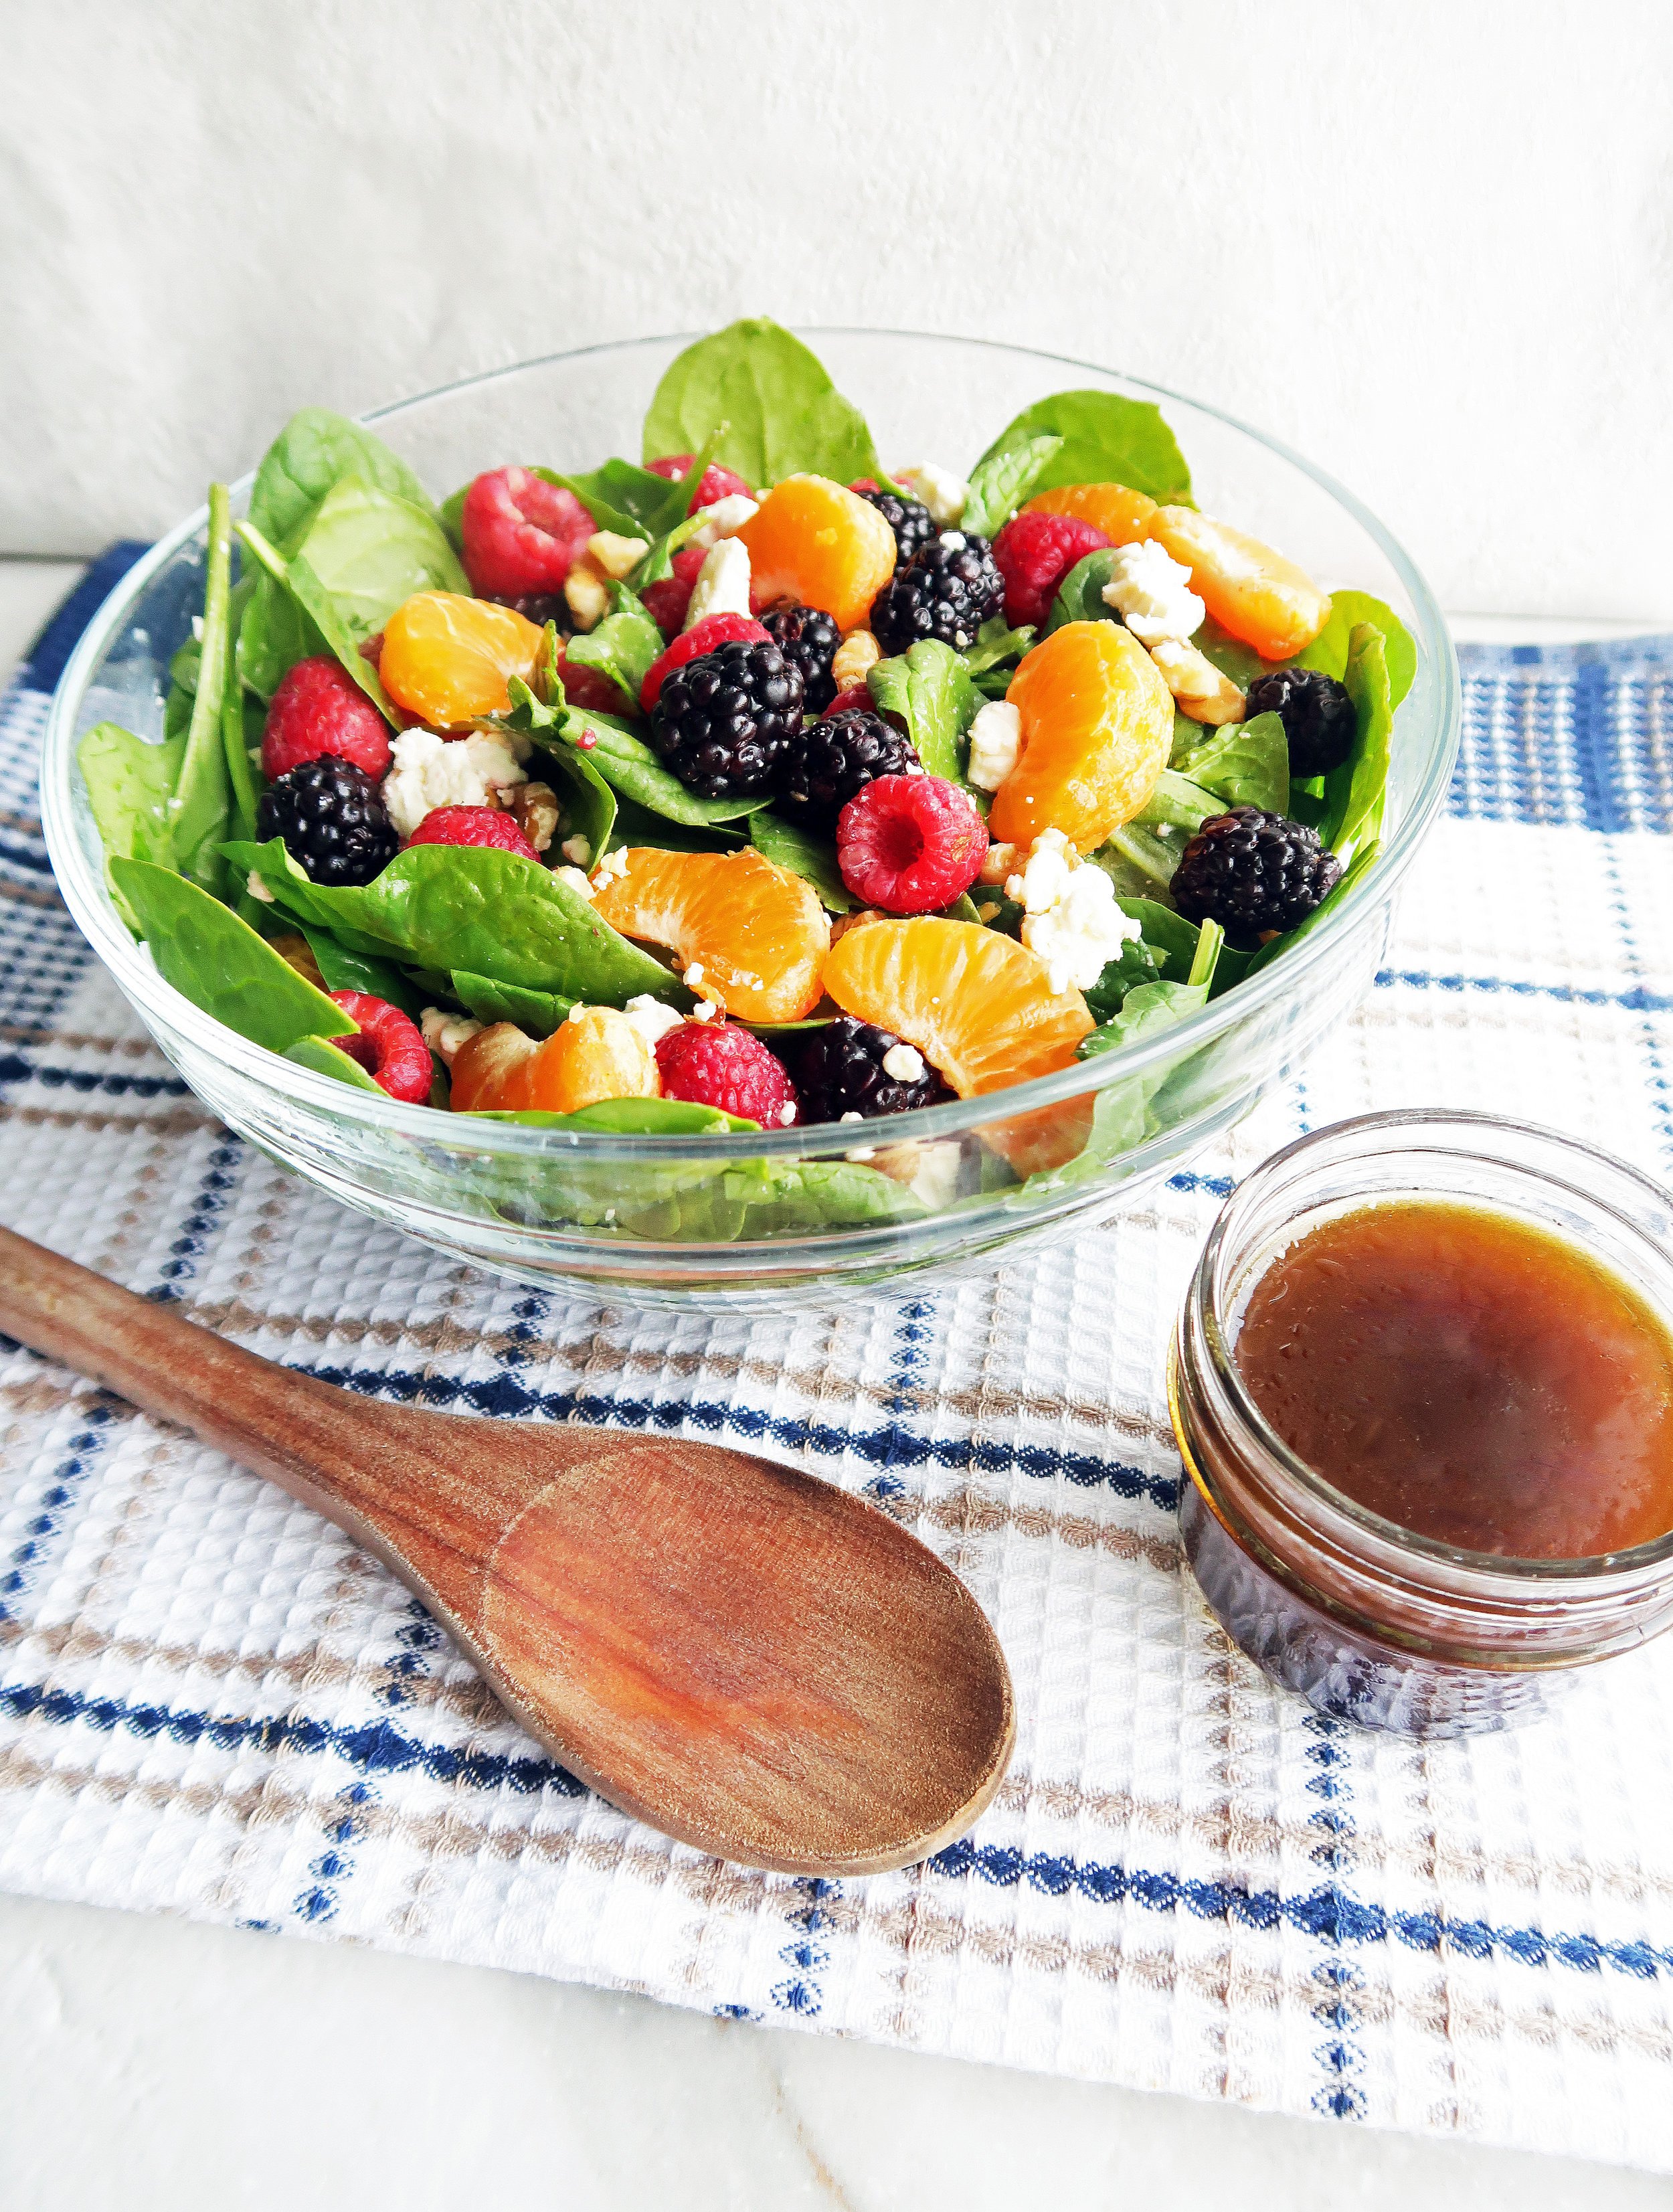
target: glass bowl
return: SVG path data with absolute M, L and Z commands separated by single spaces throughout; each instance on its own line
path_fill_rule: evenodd
M 1461 721 L 1457 663 L 1441 614 L 1418 571 L 1394 539 L 1349 494 L 1294 453 L 1210 408 L 1092 365 L 1020 347 L 901 332 L 817 329 L 803 332 L 868 417 L 884 455 L 968 462 L 1024 406 L 1052 390 L 1093 386 L 1161 402 L 1190 462 L 1202 506 L 1282 548 L 1329 588 L 1362 587 L 1396 607 L 1418 642 L 1418 675 L 1397 718 L 1382 857 L 1321 925 L 1284 957 L 1164 1035 L 1008 1091 L 866 1125 L 702 1138 L 603 1136 L 470 1121 L 373 1096 L 286 1062 L 224 1028 L 167 984 L 117 915 L 74 749 L 81 734 L 102 718 L 160 736 L 168 665 L 202 600 L 205 512 L 200 508 L 153 548 L 106 601 L 70 660 L 48 715 L 41 771 L 45 832 L 61 889 L 78 923 L 171 1063 L 222 1121 L 324 1191 L 453 1255 L 536 1285 L 561 1285 L 650 1304 L 761 1307 L 832 1297 L 987 1256 L 1127 1203 L 1246 1112 L 1361 996 L 1384 952 L 1397 886 L 1447 791 Z M 369 418 L 439 498 L 482 469 L 516 459 L 586 466 L 611 453 L 637 455 L 642 414 L 659 378 L 688 336 L 595 346 L 488 373 L 381 410 Z M 1082 1150 L 1097 1094 L 1121 1091 L 1102 1118 L 1113 1140 Z M 248 477 L 233 489 L 235 514 L 247 505 Z

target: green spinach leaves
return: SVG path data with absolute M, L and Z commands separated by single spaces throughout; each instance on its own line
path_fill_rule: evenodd
M 794 472 L 815 472 L 845 484 L 858 477 L 880 475 L 878 459 L 864 416 L 839 391 L 816 356 L 787 331 L 767 319 L 747 319 L 694 343 L 670 364 L 655 393 L 645 424 L 643 451 L 646 460 L 711 445 L 713 458 L 756 487 L 767 486 Z

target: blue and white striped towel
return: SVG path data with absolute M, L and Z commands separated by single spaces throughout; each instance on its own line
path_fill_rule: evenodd
M 219 1457 L 21 1350 L 0 1348 L 0 1885 L 535 1971 L 737 2015 L 1262 2106 L 1673 2168 L 1673 1639 L 1597 1674 L 1560 1719 L 1524 1733 L 1423 1749 L 1347 1730 L 1274 1692 L 1218 1633 L 1181 1566 L 1172 1512 L 1178 1471 L 1159 1389 L 1164 1336 L 1196 1249 L 1229 1179 L 1302 1128 L 1373 1107 L 1434 1101 L 1536 1115 L 1673 1176 L 1673 640 L 1603 647 L 1469 653 L 1465 749 L 1450 809 L 1414 874 L 1391 962 L 1363 1008 L 1287 1091 L 1124 1219 L 973 1282 L 821 1318 L 681 1320 L 533 1294 L 456 1266 L 306 1191 L 211 1121 L 147 1043 L 58 905 L 34 823 L 33 757 L 53 653 L 40 654 L 0 705 L 0 1212 L 16 1227 L 280 1358 L 367 1391 L 512 1418 L 588 1419 L 736 1437 L 882 1499 L 956 1565 L 996 1622 L 1015 1674 L 1022 1731 L 1012 1775 L 973 1836 L 917 1869 L 860 1881 L 802 1881 L 722 1865 L 655 1836 L 589 1796 L 508 1723 L 422 1610 L 342 1534 Z

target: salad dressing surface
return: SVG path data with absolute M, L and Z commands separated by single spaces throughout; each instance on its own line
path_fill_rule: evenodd
M 1323 1224 L 1282 1254 L 1257 1284 L 1235 1341 L 1234 1360 L 1264 1419 L 1308 1465 L 1361 1505 L 1424 1537 L 1471 1551 L 1523 1559 L 1587 1559 L 1645 1543 L 1673 1530 L 1673 1336 L 1667 1323 L 1628 1284 L 1567 1240 L 1506 1215 L 1442 1201 L 1415 1200 L 1372 1206 Z

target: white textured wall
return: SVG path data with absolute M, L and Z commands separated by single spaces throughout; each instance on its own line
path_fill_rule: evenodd
M 1010 336 L 1176 383 L 1276 432 L 1343 477 L 1396 527 L 1454 608 L 1673 617 L 1673 8 L 1669 0 L 0 0 L 0 550 L 67 552 L 164 526 L 199 497 L 204 479 L 246 467 L 290 407 L 312 398 L 354 410 L 482 367 L 604 337 L 714 324 L 744 311 Z

